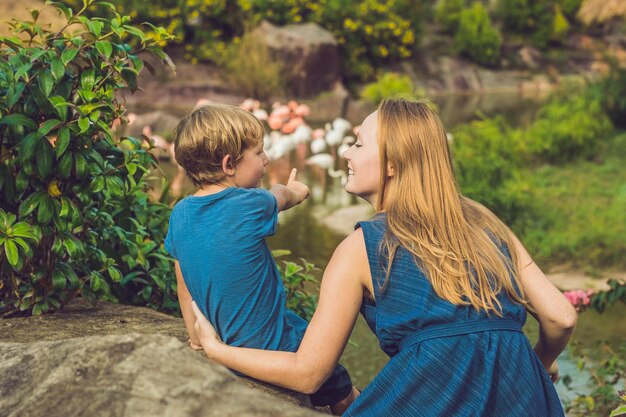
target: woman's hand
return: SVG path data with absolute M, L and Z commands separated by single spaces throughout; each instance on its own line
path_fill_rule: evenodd
M 555 383 L 560 379 L 558 365 L 556 359 L 547 370 L 548 373 L 553 383 Z
M 217 333 L 214 328 L 199 309 L 194 300 L 191 305 L 191 306 L 196 319 L 194 326 L 195 331 L 204 350 L 209 358 L 214 359 L 214 358 L 211 354 L 216 344 L 222 343 Z

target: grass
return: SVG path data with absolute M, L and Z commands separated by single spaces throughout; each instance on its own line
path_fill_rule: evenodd
M 605 142 L 603 148 L 594 161 L 580 161 L 560 166 L 543 166 L 533 171 L 530 176 L 531 192 L 538 215 L 534 216 L 535 222 L 528 226 L 522 236 L 526 244 L 539 261 L 549 265 L 568 262 L 587 271 L 595 269 L 626 268 L 626 201 L 626 132 L 617 132 Z

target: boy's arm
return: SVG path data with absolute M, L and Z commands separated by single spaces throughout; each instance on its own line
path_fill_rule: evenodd
M 310 192 L 309 188 L 304 184 L 296 180 L 297 169 L 295 168 L 291 171 L 287 185 L 277 184 L 271 187 L 270 191 L 276 198 L 279 212 L 290 208 L 300 203 L 309 196 Z
M 185 326 L 189 336 L 189 343 L 192 349 L 197 350 L 201 350 L 202 348 L 194 327 L 195 321 L 195 316 L 191 307 L 192 298 L 185 284 L 179 263 L 176 259 L 175 264 L 175 271 L 177 283 L 177 290 L 178 298 Z

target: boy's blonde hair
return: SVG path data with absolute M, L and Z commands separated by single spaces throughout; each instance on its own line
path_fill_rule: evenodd
M 185 169 L 187 175 L 195 185 L 199 187 L 220 182 L 225 176 L 222 167 L 223 158 L 227 155 L 231 156 L 234 165 L 241 160 L 245 150 L 256 145 L 263 140 L 264 130 L 262 125 L 257 118 L 247 111 L 237 107 L 224 104 L 212 103 L 197 107 L 187 116 L 180 121 L 174 132 L 174 140 L 175 158 L 178 164 Z

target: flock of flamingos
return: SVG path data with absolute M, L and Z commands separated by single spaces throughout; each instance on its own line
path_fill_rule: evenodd
M 277 169 L 269 172 L 270 183 L 281 182 L 283 170 L 288 175 L 292 165 L 284 158 L 295 151 L 299 161 L 303 161 L 319 178 L 324 187 L 328 177 L 339 178 L 344 185 L 347 179 L 345 165 L 341 161 L 341 155 L 356 141 L 355 137 L 359 126 L 353 126 L 348 120 L 337 117 L 323 128 L 312 129 L 306 120 L 311 111 L 308 105 L 290 101 L 285 104 L 278 102 L 274 103 L 269 113 L 263 108 L 258 100 L 246 99 L 239 106 L 250 112 L 262 122 L 266 128 L 264 139 L 264 150 Z M 170 181 L 170 192 L 176 196 L 181 195 L 183 190 L 184 170 L 176 164 L 174 147 L 172 143 L 152 131 L 152 126 L 146 125 L 141 127 L 143 135 L 150 139 L 158 157 L 169 160 L 177 166 L 176 176 Z M 132 126 L 138 122 L 139 118 L 134 112 L 127 115 L 128 126 Z M 207 100 L 199 100 L 197 105 L 207 104 Z M 285 165 L 285 169 L 280 169 L 280 165 Z M 286 164 L 281 164 L 282 159 Z

